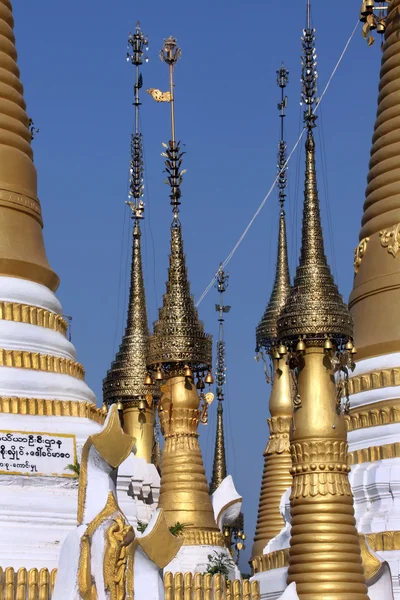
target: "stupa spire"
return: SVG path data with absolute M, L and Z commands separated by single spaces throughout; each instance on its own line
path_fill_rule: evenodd
M 136 438 L 135 454 L 139 457 L 145 458 L 147 462 L 151 462 L 154 440 L 154 401 L 160 396 L 156 385 L 146 385 L 147 367 L 147 349 L 149 334 L 142 266 L 140 222 L 144 216 L 143 154 L 142 137 L 139 127 L 140 90 L 143 84 L 143 80 L 140 68 L 143 62 L 144 47 L 148 44 L 138 22 L 134 34 L 129 34 L 127 59 L 135 66 L 134 100 L 135 114 L 135 130 L 131 137 L 130 182 L 127 204 L 130 208 L 134 224 L 129 297 L 126 326 L 119 350 L 103 382 L 103 393 L 104 401 L 108 406 L 116 402 L 122 413 L 123 427 L 126 433 Z
M 363 31 L 366 37 L 372 29 L 384 34 L 382 53 L 377 112 L 370 154 L 369 169 L 359 241 L 354 254 L 354 282 L 349 304 L 354 321 L 354 332 L 358 350 L 358 359 L 369 358 L 400 351 L 400 323 L 393 308 L 400 304 L 400 155 L 398 151 L 400 139 L 400 107 L 398 102 L 400 55 L 398 44 L 400 32 L 399 14 L 400 0 L 393 0 L 376 5 L 372 2 L 362 3 L 361 18 L 364 22 Z
M 225 306 L 223 302 L 223 295 L 227 288 L 229 276 L 224 271 L 221 265 L 217 274 L 217 287 L 219 294 L 219 304 L 216 304 L 216 310 L 219 314 L 219 338 L 217 342 L 217 360 L 215 376 L 216 376 L 216 394 L 218 403 L 217 410 L 217 421 L 212 476 L 210 487 L 210 494 L 213 493 L 227 476 L 227 468 L 225 446 L 223 416 L 223 404 L 225 393 L 224 389 L 226 378 L 225 346 L 223 326 L 224 320 L 224 315 L 230 311 L 231 306 Z
M 345 600 L 350 596 L 367 600 L 367 589 L 362 565 L 359 540 L 354 517 L 353 498 L 348 478 L 348 449 L 344 410 L 347 406 L 339 399 L 334 376 L 335 366 L 344 369 L 352 365 L 352 322 L 348 311 L 333 280 L 324 252 L 315 167 L 315 144 L 313 134 L 316 119 L 314 112 L 317 92 L 315 50 L 315 31 L 310 24 L 310 0 L 307 1 L 307 25 L 302 38 L 302 100 L 305 105 L 304 122 L 306 129 L 306 164 L 301 254 L 293 287 L 278 322 L 279 354 L 287 360 L 296 378 L 296 394 L 294 398 L 293 424 L 290 430 L 293 481 L 290 501 L 292 530 L 289 554 L 288 584 L 295 582 L 300 600 L 327 596 L 332 600 Z
M 46 255 L 42 231 L 43 225 L 40 202 L 37 196 L 37 173 L 34 165 L 31 144 L 32 133 L 30 129 L 30 120 L 27 114 L 17 61 L 17 55 L 13 30 L 14 24 L 11 3 L 7 0 L 0 0 L 0 84 L 2 91 L 0 99 L 0 275 L 22 278 L 42 284 L 55 291 L 59 283 L 59 279 L 49 266 Z
M 268 305 L 256 330 L 256 340 L 257 350 L 266 351 L 273 365 L 273 382 L 269 405 L 270 417 L 268 421 L 270 437 L 263 454 L 264 464 L 256 529 L 252 551 L 252 568 L 257 572 L 263 569 L 263 550 L 269 541 L 279 533 L 284 524 L 280 511 L 280 500 L 283 494 L 291 484 L 292 478 L 290 474 L 291 460 L 289 449 L 289 433 L 292 414 L 291 381 L 288 367 L 285 360 L 281 360 L 277 347 L 277 320 L 290 292 L 290 282 L 284 205 L 286 197 L 287 177 L 286 166 L 286 145 L 284 133 L 284 122 L 286 114 L 287 98 L 285 94 L 289 73 L 283 64 L 277 72 L 277 83 L 281 91 L 278 107 L 281 125 L 278 147 L 278 194 L 280 209 L 278 243 L 275 278 L 273 288 Z
M 161 60 L 169 66 L 170 91 L 165 93 L 153 89 L 148 91 L 156 99 L 170 102 L 171 114 L 171 139 L 163 151 L 173 213 L 173 221 L 171 225 L 171 250 L 166 291 L 149 344 L 148 364 L 155 372 L 156 380 L 166 379 L 161 389 L 162 394 L 159 406 L 160 424 L 165 440 L 162 459 L 162 473 L 159 506 L 164 509 L 168 523 L 172 525 L 178 522 L 188 524 L 183 533 L 185 545 L 209 544 L 223 547 L 222 535 L 216 525 L 198 439 L 197 429 L 200 421 L 206 422 L 207 408 L 207 395 L 202 395 L 202 408 L 194 380 L 196 373 L 198 378 L 197 387 L 202 390 L 202 383 L 213 383 L 210 368 L 212 357 L 212 339 L 204 331 L 203 325 L 199 319 L 190 290 L 184 252 L 181 225 L 178 214 L 181 197 L 181 185 L 184 172 L 181 168 L 183 154 L 175 137 L 174 82 L 174 69 L 181 53 L 176 39 L 171 36 L 166 40 L 160 53 Z

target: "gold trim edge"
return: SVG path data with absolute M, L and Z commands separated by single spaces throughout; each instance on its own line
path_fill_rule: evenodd
M 78 362 L 59 356 L 43 354 L 36 352 L 4 349 L 0 348 L 0 366 L 27 369 L 68 375 L 84 381 L 85 372 L 84 367 Z
M 14 302 L 0 301 L 0 320 L 12 321 L 26 324 L 35 325 L 53 330 L 66 336 L 68 325 L 63 317 L 46 309 L 31 305 Z
M 0 397 L 0 413 L 25 415 L 36 416 L 52 416 L 73 417 L 88 418 L 100 424 L 104 423 L 106 416 L 102 410 L 89 402 L 83 402 L 68 400 L 47 399 L 33 398 L 9 397 Z

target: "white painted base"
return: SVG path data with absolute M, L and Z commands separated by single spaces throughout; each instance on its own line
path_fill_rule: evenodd
M 286 567 L 280 568 L 256 574 L 251 579 L 259 582 L 260 588 L 260 594 L 261 600 L 278 600 L 286 589 L 287 572 L 288 568 Z

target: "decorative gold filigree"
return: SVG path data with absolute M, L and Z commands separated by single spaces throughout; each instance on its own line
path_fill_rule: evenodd
M 390 424 L 400 422 L 400 399 L 395 399 L 385 402 L 380 402 L 365 406 L 363 409 L 355 409 L 351 411 L 349 416 L 345 416 L 348 431 L 352 431 L 364 428 Z
M 102 410 L 96 407 L 93 403 L 68 400 L 46 399 L 11 397 L 0 397 L 0 413 L 40 416 L 58 416 L 73 417 L 88 418 L 98 423 L 103 424 L 106 416 Z
M 83 366 L 79 363 L 70 359 L 52 355 L 48 355 L 37 352 L 18 350 L 0 349 L 0 366 L 29 369 L 69 375 L 78 379 L 84 380 L 85 371 Z
M 221 600 L 260 600 L 260 591 L 259 582 L 239 579 L 232 581 L 226 580 L 222 574 L 218 573 L 213 576 L 209 573 L 204 574 L 198 573 L 193 574 L 189 573 L 182 574 L 178 572 L 176 573 L 166 572 L 164 576 L 164 583 L 165 599 L 181 598 L 183 593 L 185 598 L 193 598 L 193 600 L 199 600 L 215 598 Z
M 370 533 L 366 534 L 367 541 L 370 547 L 374 552 L 391 551 L 396 550 L 400 550 L 400 531 L 382 531 L 384 532 Z
M 373 462 L 385 459 L 398 458 L 400 457 L 400 443 L 395 443 L 378 446 L 373 446 L 349 452 L 349 465 L 361 464 L 367 462 Z
M 400 385 L 400 367 L 393 367 L 391 368 L 374 371 L 351 377 L 348 382 L 349 390 L 350 395 L 370 390 L 371 389 L 376 389 Z
M 176 225 L 171 228 L 171 249 L 167 288 L 164 298 L 163 305 L 159 310 L 159 319 L 154 323 L 154 334 L 150 337 L 148 359 L 149 364 L 155 366 L 161 363 L 166 365 L 177 363 L 183 364 L 188 363 L 193 365 L 208 367 L 212 361 L 212 338 L 204 332 L 204 327 L 198 316 L 190 290 L 183 246 L 182 234 L 180 225 Z
M 292 417 L 286 416 L 279 416 L 275 417 L 272 417 L 267 420 L 270 430 L 270 437 L 264 454 L 273 454 L 275 453 L 280 454 L 283 452 L 290 450 L 290 443 L 289 436 Z
M 106 546 L 105 550 L 103 568 L 105 588 L 110 594 L 110 600 L 133 600 L 133 585 L 128 585 L 128 578 L 133 582 L 133 542 L 135 535 L 132 526 L 127 523 L 120 513 L 118 516 L 113 519 L 113 523 L 108 529 L 106 533 Z
M 360 545 L 361 551 L 361 555 L 364 571 L 365 577 L 367 581 L 369 580 L 377 574 L 381 567 L 381 562 L 378 557 L 371 552 L 367 538 L 364 534 L 359 534 Z
M 141 233 L 138 220 L 136 220 L 133 231 L 133 243 L 129 300 L 126 326 L 123 338 L 117 354 L 103 382 L 103 398 L 108 405 L 118 401 L 129 402 L 138 402 L 150 395 L 157 400 L 160 394 L 159 385 L 145 385 L 145 380 L 147 373 L 147 349 L 149 334 L 144 284 L 142 267 L 141 246 Z
M 251 562 L 252 567 L 255 574 L 262 572 L 279 568 L 287 567 L 289 564 L 289 547 L 281 550 L 276 551 L 253 558 Z
M 382 247 L 387 248 L 388 253 L 390 253 L 394 257 L 396 257 L 400 249 L 400 224 L 398 224 L 389 229 L 380 230 L 379 234 L 381 242 Z
M 370 238 L 366 237 L 360 241 L 359 245 L 355 248 L 354 253 L 354 272 L 357 274 L 363 258 L 366 252 L 368 242 Z
M 281 209 L 279 224 L 278 248 L 275 279 L 274 284 L 269 302 L 261 320 L 256 330 L 256 337 L 257 347 L 261 348 L 263 347 L 269 349 L 276 343 L 277 337 L 277 322 L 281 311 L 285 304 L 291 290 L 288 260 L 287 243 L 285 217 L 285 213 Z
M 278 320 L 278 339 L 297 343 L 299 336 L 323 339 L 327 336 L 345 341 L 353 337 L 353 322 L 347 306 L 344 302 L 335 283 L 325 256 L 316 178 L 315 157 L 315 143 L 311 128 L 307 132 L 306 149 L 306 162 L 305 189 L 302 228 L 302 242 L 300 260 L 291 292 Z
M 0 320 L 4 320 L 29 324 L 51 329 L 61 333 L 65 336 L 68 328 L 67 322 L 59 315 L 46 309 L 30 305 L 13 302 L 0 301 Z

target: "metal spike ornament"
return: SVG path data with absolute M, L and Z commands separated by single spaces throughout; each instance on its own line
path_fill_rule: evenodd
M 160 495 L 158 507 L 163 508 L 168 524 L 184 523 L 183 545 L 210 545 L 223 546 L 223 538 L 215 520 L 198 439 L 198 427 L 200 422 L 206 422 L 208 409 L 207 394 L 203 394 L 204 387 L 213 380 L 210 371 L 212 356 L 212 339 L 204 331 L 204 327 L 198 316 L 190 289 L 183 245 L 181 224 L 178 217 L 181 194 L 180 186 L 182 182 L 182 153 L 175 139 L 175 127 L 174 68 L 181 54 L 175 38 L 169 37 L 165 42 L 159 56 L 169 67 L 171 118 L 171 138 L 168 144 L 164 144 L 165 150 L 164 154 L 174 218 L 171 227 L 171 245 L 167 285 L 158 319 L 154 324 L 154 332 L 149 341 L 148 368 L 156 371 L 164 380 L 161 389 L 162 394 L 159 404 L 159 414 L 161 429 L 165 442 L 163 451 Z M 196 387 L 195 374 L 198 378 Z
M 279 355 L 288 363 L 296 382 L 290 438 L 292 465 L 290 472 L 293 477 L 290 500 L 291 530 L 287 584 L 296 583 L 297 594 L 301 600 L 312 598 L 328 598 L 332 600 L 346 600 L 350 597 L 362 600 L 369 600 L 361 557 L 360 543 L 354 516 L 353 498 L 349 480 L 348 451 L 346 423 L 335 383 L 333 358 L 337 357 L 346 361 L 353 347 L 351 339 L 353 334 L 352 319 L 334 281 L 325 256 L 316 179 L 314 128 L 316 119 L 313 113 L 316 97 L 315 31 L 310 27 L 310 0 L 307 1 L 307 27 L 303 32 L 302 97 L 305 106 L 304 121 L 307 133 L 306 142 L 306 161 L 301 250 L 299 263 L 291 292 L 278 321 Z
M 131 137 L 131 155 L 130 166 L 129 189 L 128 199 L 127 203 L 131 209 L 134 220 L 143 218 L 144 204 L 142 199 L 144 191 L 143 141 L 139 126 L 139 108 L 141 104 L 139 96 L 139 91 L 143 85 L 143 78 L 140 70 L 143 60 L 148 61 L 147 57 L 143 58 L 144 50 L 148 50 L 148 40 L 141 30 L 139 21 L 136 25 L 135 33 L 129 35 L 128 42 L 127 61 L 135 66 L 136 74 L 134 89 L 135 125 L 135 130 Z
M 148 41 L 137 22 L 135 32 L 129 35 L 127 59 L 135 68 L 136 74 L 134 88 L 135 130 L 131 137 L 131 149 L 128 204 L 134 221 L 129 300 L 125 331 L 119 349 L 103 382 L 103 396 L 106 407 L 116 402 L 123 411 L 122 422 L 125 432 L 137 439 L 136 456 L 144 458 L 150 463 L 152 451 L 154 434 L 153 430 L 154 414 L 153 402 L 156 402 L 161 392 L 151 379 L 146 384 L 147 368 L 147 361 L 146 357 L 149 334 L 142 266 L 140 221 L 143 217 L 144 204 L 143 199 L 144 188 L 143 183 L 144 168 L 143 161 L 142 136 L 139 130 L 139 108 L 141 104 L 139 94 L 143 81 L 140 68 L 143 62 L 143 53 Z
M 275 279 L 270 299 L 262 318 L 256 330 L 256 351 L 263 357 L 262 348 L 269 353 L 277 343 L 277 320 L 290 292 L 290 280 L 288 258 L 286 228 L 284 205 L 286 197 L 287 178 L 286 155 L 287 146 L 284 137 L 284 121 L 286 116 L 287 98 L 285 91 L 288 81 L 289 72 L 283 64 L 277 72 L 277 83 L 281 91 L 281 100 L 278 107 L 281 124 L 280 131 L 280 139 L 278 143 L 278 193 L 280 208 L 279 223 L 278 246 Z

